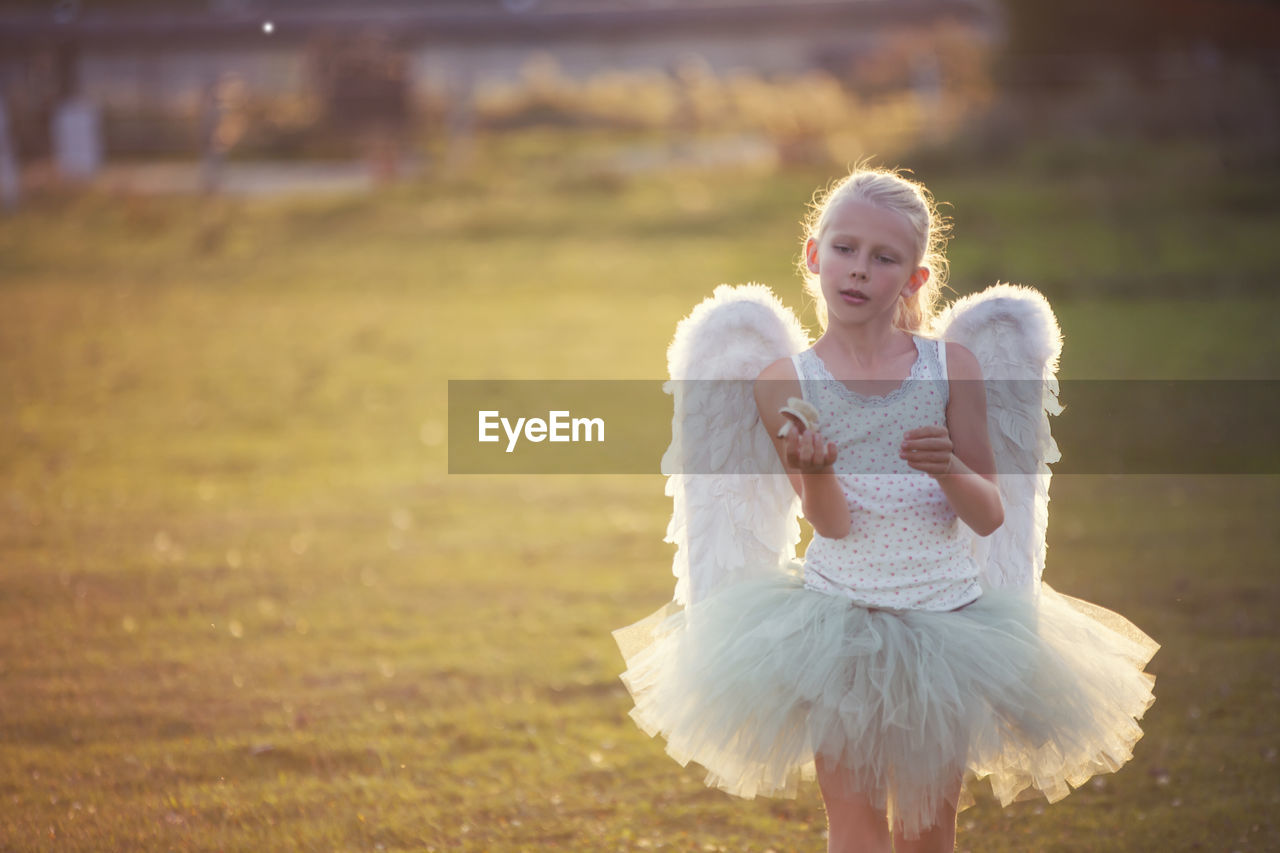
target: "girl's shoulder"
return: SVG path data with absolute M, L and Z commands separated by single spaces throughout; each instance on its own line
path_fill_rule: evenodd
M 799 377 L 792 357 L 788 356 L 773 361 L 764 368 L 757 377 L 757 381 L 798 380 Z
M 973 352 L 963 345 L 954 341 L 943 342 L 941 338 L 924 335 L 915 336 L 936 346 L 942 369 L 949 380 L 979 380 L 983 378 L 980 364 Z
M 982 371 L 976 355 L 964 345 L 954 342 L 946 342 L 945 348 L 949 379 L 978 380 L 982 379 Z

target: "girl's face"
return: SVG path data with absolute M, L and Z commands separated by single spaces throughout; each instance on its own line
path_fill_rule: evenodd
M 900 214 L 859 201 L 845 200 L 832 210 L 820 240 L 810 239 L 805 248 L 807 269 L 818 275 L 827 308 L 829 325 L 892 324 L 898 301 L 915 292 L 928 279 L 928 269 L 916 265 L 915 239 L 910 224 Z

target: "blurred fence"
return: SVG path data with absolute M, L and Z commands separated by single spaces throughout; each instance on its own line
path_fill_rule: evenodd
M 262 74 L 225 71 L 167 97 L 97 97 L 105 151 L 111 158 L 229 156 L 246 159 L 365 157 L 384 167 L 407 153 L 465 150 L 474 139 L 545 128 L 624 136 L 657 135 L 673 140 L 726 134 L 749 137 L 771 148 L 779 162 L 848 162 L 866 154 L 900 157 L 914 149 L 953 146 L 970 154 L 997 156 L 1031 139 L 1206 138 L 1246 163 L 1275 162 L 1280 143 L 1280 61 L 1270 53 L 1230 54 L 1207 45 L 1140 52 L 1006 56 L 991 42 L 990 33 L 956 22 L 884 30 L 856 49 L 823 52 L 815 35 L 809 70 L 782 73 L 715 67 L 692 52 L 675 64 L 565 72 L 553 51 L 528 54 L 513 79 L 439 79 L 392 37 L 371 32 L 316 37 L 292 53 L 272 85 L 263 85 Z M 60 86 L 47 82 L 66 57 L 36 61 L 25 77 L 0 80 L 17 149 L 24 158 L 47 155 L 50 120 Z
M 475 135 L 505 135 L 539 127 L 620 134 L 657 133 L 675 138 L 742 133 L 766 140 L 782 162 L 841 162 L 866 154 L 901 154 L 912 149 L 968 140 L 976 153 L 995 156 L 1035 139 L 1205 139 L 1244 163 L 1275 163 L 1280 147 L 1280 62 L 1266 57 L 1159 55 L 1143 67 L 1116 56 L 1072 57 L 992 69 L 993 57 L 971 46 L 908 64 L 899 49 L 888 50 L 841 74 L 827 69 L 771 77 L 744 70 L 720 75 L 694 59 L 673 70 L 607 70 L 578 79 L 564 74 L 549 53 L 530 60 L 518 80 L 455 91 L 387 86 L 382 105 L 348 81 L 344 91 L 325 90 L 323 84 L 285 95 L 257 92 L 230 81 L 238 93 L 227 100 L 220 120 L 235 127 L 227 135 L 227 154 L 247 158 L 358 156 L 376 145 L 410 152 L 429 146 L 465 147 Z M 104 111 L 105 149 L 114 156 L 184 156 L 200 151 L 202 105 L 195 103 L 182 110 L 109 107 Z
M 264 60 L 246 56 L 245 72 L 223 70 L 183 89 L 177 82 L 96 86 L 106 152 L 115 157 L 193 156 L 214 140 L 223 154 L 253 158 L 343 156 L 367 150 L 373 143 L 410 148 L 482 134 L 503 134 L 541 127 L 626 133 L 657 132 L 674 134 L 751 133 L 769 140 L 784 159 L 827 158 L 833 151 L 898 149 L 910 141 L 947 136 L 991 99 L 990 48 L 985 36 L 964 25 L 947 23 L 892 31 L 849 51 L 823 51 L 815 37 L 808 68 L 779 74 L 752 69 L 750 62 L 717 70 L 694 49 L 671 63 L 565 72 L 553 50 L 529 52 L 511 79 L 426 73 L 415 55 L 386 35 L 367 32 L 349 36 L 325 35 L 309 40 L 269 82 L 263 72 Z M 28 156 L 42 156 L 49 148 L 47 125 L 59 85 L 47 81 L 58 61 L 36 62 L 23 79 L 3 81 L 20 150 Z M 99 73 L 137 78 L 141 65 L 110 57 L 94 61 Z M 195 76 L 188 63 L 175 67 L 174 76 Z

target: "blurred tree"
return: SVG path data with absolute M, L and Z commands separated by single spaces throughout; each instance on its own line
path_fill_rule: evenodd
M 1001 0 L 1006 12 L 1006 44 L 996 68 L 996 81 L 1006 100 L 984 131 L 988 148 L 1010 147 L 1032 136 L 1090 139 L 1142 138 L 1165 141 L 1177 135 L 1210 142 L 1223 164 L 1271 168 L 1276 162 L 1280 132 L 1280 73 L 1280 0 L 1076 0 L 1047 4 L 1038 0 Z
M 0 92 L 0 206 L 7 210 L 11 210 L 17 207 L 21 193 L 21 176 L 15 147 L 12 142 L 9 127 L 8 115 L 3 94 Z
M 375 178 L 381 182 L 394 180 L 409 129 L 411 96 L 408 55 L 387 33 L 371 28 L 355 34 L 322 33 L 310 42 L 308 64 L 312 85 L 318 90 L 325 122 L 331 131 L 354 138 L 365 153 Z
M 1280 0 L 1088 0 L 1048 3 L 1038 0 L 1002 0 L 1007 16 L 1009 54 L 1015 57 L 1096 53 L 1140 55 L 1158 51 L 1194 48 L 1206 44 L 1223 51 L 1273 51 L 1280 46 Z

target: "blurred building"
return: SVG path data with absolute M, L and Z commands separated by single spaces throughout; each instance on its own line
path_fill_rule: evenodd
M 163 139 L 175 130 L 162 119 L 177 112 L 195 116 L 228 74 L 256 98 L 286 98 L 303 92 L 320 97 L 320 111 L 352 117 L 358 124 L 381 125 L 403 121 L 412 100 L 465 98 L 479 88 L 519 80 L 533 62 L 551 60 L 559 74 L 578 79 L 606 70 L 656 69 L 670 72 L 693 63 L 715 75 L 744 70 L 763 75 L 795 73 L 822 67 L 843 79 L 856 72 L 858 57 L 891 34 L 954 21 L 975 39 L 990 41 L 1000 28 L 993 0 L 622 0 L 500 0 L 345 3 L 312 0 L 216 0 L 166 3 L 150 9 L 126 2 L 80 10 L 78 3 L 63 1 L 0 16 L 0 92 L 6 97 L 24 150 L 47 148 L 46 130 L 59 102 L 78 93 L 110 116 L 129 116 L 136 146 L 164 148 L 183 141 Z M 124 126 L 113 128 L 115 143 L 129 145 Z

